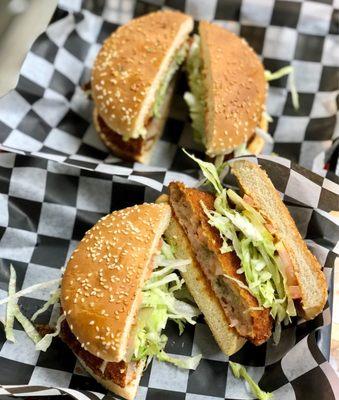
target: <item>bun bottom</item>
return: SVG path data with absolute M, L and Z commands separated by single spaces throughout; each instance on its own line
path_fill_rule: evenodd
M 200 266 L 193 253 L 187 237 L 177 220 L 172 216 L 170 223 L 164 234 L 167 241 L 175 246 L 176 252 L 176 256 L 185 259 L 191 259 L 192 261 L 187 267 L 186 272 L 181 273 L 191 294 L 202 313 L 216 341 L 223 353 L 229 356 L 238 351 L 244 344 L 246 340 L 238 335 L 236 331 L 229 326 L 227 319 L 218 299 L 212 290 L 209 283 L 205 277 Z M 161 195 L 156 202 L 164 202 L 168 203 L 168 195 Z
M 110 391 L 117 395 L 122 397 L 127 400 L 132 400 L 135 398 L 144 367 L 144 362 L 139 362 L 136 371 L 136 376 L 134 380 L 124 387 L 119 386 L 111 380 L 105 379 L 99 376 L 89 368 L 86 364 L 81 358 L 77 356 L 77 358 L 82 366 L 86 372 L 92 376 L 97 382 Z

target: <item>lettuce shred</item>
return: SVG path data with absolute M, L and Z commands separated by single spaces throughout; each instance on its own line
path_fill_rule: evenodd
M 176 72 L 179 68 L 179 67 L 185 60 L 188 48 L 188 44 L 186 42 L 177 52 L 163 79 L 156 93 L 155 100 L 153 107 L 153 115 L 158 118 L 161 116 L 161 108 L 165 98 L 166 93 L 172 78 Z
M 56 323 L 55 331 L 53 333 L 47 334 L 41 339 L 36 343 L 36 350 L 37 350 L 45 352 L 50 346 L 54 337 L 58 336 L 60 332 L 61 328 L 61 324 L 65 319 L 66 318 L 64 314 L 60 315 Z
M 217 194 L 221 193 L 223 189 L 223 187 L 220 181 L 217 167 L 213 164 L 205 161 L 203 161 L 193 155 L 189 154 L 184 148 L 183 152 L 192 159 L 198 164 L 205 178 L 205 182 L 209 183 L 213 186 L 214 190 Z
M 270 70 L 265 70 L 265 78 L 268 82 L 273 80 L 277 80 L 285 76 L 290 74 L 293 71 L 293 67 L 290 65 L 288 65 L 274 72 L 268 71 Z
M 240 364 L 233 362 L 229 361 L 229 364 L 232 370 L 233 375 L 238 379 L 243 378 L 248 384 L 253 395 L 259 400 L 268 400 L 273 398 L 273 394 L 268 392 L 263 392 L 265 391 L 261 390 L 259 386 L 252 378 L 248 373 L 245 368 L 245 367 Z
M 58 285 L 60 284 L 61 280 L 61 278 L 57 278 L 52 280 L 39 283 L 31 286 L 9 295 L 3 299 L 0 300 L 0 305 L 5 304 L 9 302 L 13 299 L 17 299 L 21 297 L 31 293 L 37 290 L 46 288 L 51 286 Z
M 294 304 L 287 287 L 286 278 L 282 272 L 282 268 L 277 252 L 275 239 L 265 226 L 265 220 L 261 214 L 231 189 L 224 189 L 219 179 L 217 170 L 213 164 L 199 160 L 190 154 L 190 157 L 198 163 L 206 179 L 213 187 L 216 194 L 214 205 L 214 210 L 208 210 L 202 202 L 202 206 L 209 219 L 209 224 L 217 229 L 224 242 L 220 250 L 222 254 L 234 250 L 241 262 L 241 267 L 236 273 L 244 276 L 249 290 L 257 300 L 260 307 L 269 308 L 272 316 L 276 323 L 276 327 L 273 336 L 275 342 L 279 342 L 281 329 L 280 325 L 282 321 L 289 323 L 291 317 L 296 315 Z M 227 279 L 231 278 L 227 275 L 223 276 Z
M 192 43 L 188 54 L 187 65 L 188 82 L 191 91 L 184 94 L 184 98 L 189 108 L 193 131 L 195 140 L 199 143 L 204 143 L 205 125 L 204 119 L 205 117 L 205 109 L 206 105 L 205 98 L 205 91 L 202 72 L 203 65 L 200 55 L 200 38 L 198 35 L 194 35 Z
M 29 338 L 36 344 L 41 338 L 39 334 L 32 323 L 22 314 L 17 303 L 19 297 L 16 292 L 16 272 L 13 266 L 14 265 L 10 265 L 10 276 L 8 290 L 7 305 L 5 327 L 5 333 L 6 339 L 15 342 L 13 327 L 15 319 L 21 324 Z
M 195 324 L 194 318 L 200 314 L 199 310 L 193 305 L 188 302 L 177 299 L 176 294 L 182 290 L 184 282 L 175 272 L 175 270 L 183 271 L 190 262 L 190 260 L 179 260 L 175 258 L 173 249 L 165 242 L 163 242 L 161 253 L 156 259 L 157 266 L 144 287 L 142 292 L 143 298 L 141 308 L 139 312 L 134 354 L 133 357 L 136 360 L 145 360 L 150 361 L 153 356 L 162 361 L 169 362 L 182 368 L 195 369 L 202 356 L 189 357 L 184 359 L 172 357 L 165 352 L 164 349 L 168 339 L 162 332 L 166 325 L 168 320 L 173 320 L 178 324 L 180 335 L 183 331 L 185 323 Z
M 6 320 L 4 324 L 5 328 L 5 333 L 6 339 L 15 342 L 15 339 L 13 330 L 14 318 L 20 323 L 28 337 L 36 344 L 36 349 L 46 351 L 50 344 L 51 344 L 52 338 L 58 334 L 60 329 L 57 323 L 57 333 L 47 335 L 42 338 L 30 320 L 21 312 L 17 303 L 19 298 L 24 295 L 29 294 L 37 290 L 57 284 L 59 284 L 61 279 L 56 279 L 40 283 L 21 290 L 21 291 L 16 292 L 16 272 L 13 266 L 10 264 L 10 276 L 8 290 L 8 296 L 0 301 L 0 304 L 7 304 Z M 56 289 L 51 295 L 50 298 L 41 309 L 40 309 L 32 316 L 31 320 L 34 321 L 39 314 L 47 310 L 49 306 L 56 303 L 59 299 L 60 293 L 60 289 Z
M 22 326 L 24 328 L 25 332 L 30 339 L 36 344 L 41 340 L 41 336 L 40 335 L 28 318 L 22 314 L 17 304 L 15 307 L 15 317 Z
M 5 333 L 6 339 L 15 342 L 14 332 L 13 330 L 15 315 L 17 304 L 17 298 L 15 298 L 11 297 L 15 294 L 16 288 L 16 272 L 13 266 L 11 264 L 10 267 L 10 276 L 8 290 L 8 294 L 10 298 L 8 302 L 6 312 L 5 329 Z
M 50 306 L 55 304 L 59 299 L 61 290 L 58 288 L 56 291 L 52 292 L 48 301 L 39 309 L 35 312 L 31 318 L 31 321 L 36 321 L 34 320 L 38 317 L 37 316 L 45 312 Z
M 294 70 L 293 66 L 289 65 L 282 68 L 272 73 L 271 71 L 267 70 L 265 72 L 265 78 L 267 82 L 279 79 L 287 75 L 289 76 L 288 84 L 289 82 L 289 88 L 291 92 L 292 102 L 293 106 L 295 110 L 298 110 L 300 105 L 299 103 L 299 99 L 298 92 L 297 93 L 294 77 Z

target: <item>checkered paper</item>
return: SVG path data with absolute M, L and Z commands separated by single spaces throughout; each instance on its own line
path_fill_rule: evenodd
M 127 163 L 110 155 L 92 126 L 92 103 L 81 90 L 81 85 L 88 82 L 93 61 L 104 39 L 121 24 L 136 16 L 164 7 L 177 8 L 193 15 L 195 19 L 203 18 L 216 21 L 245 38 L 261 57 L 266 68 L 273 71 L 290 64 L 295 67 L 296 83 L 300 98 L 300 111 L 294 111 L 286 77 L 271 83 L 267 102 L 269 113 L 274 117 L 269 129 L 275 140 L 273 148 L 268 146 L 265 151 L 272 151 L 311 169 L 317 155 L 330 148 L 333 138 L 339 134 L 336 116 L 337 111 L 339 52 L 338 18 L 339 13 L 337 0 L 310 1 L 260 0 L 137 0 L 135 4 L 132 0 L 84 2 L 78 1 L 61 1 L 47 30 L 36 40 L 28 54 L 22 68 L 17 88 L 0 100 L 0 143 L 2 148 L 14 152 L 37 156 L 89 169 L 117 173 L 123 168 L 134 168 L 137 164 Z M 185 164 L 179 147 L 198 148 L 193 142 L 188 111 L 181 96 L 187 88 L 183 75 L 178 84 L 170 116 L 165 127 L 165 131 L 152 156 L 149 169 L 182 171 Z M 323 155 L 315 166 L 320 172 L 323 167 Z
M 17 272 L 17 290 L 39 282 L 60 277 L 61 269 L 84 234 L 100 217 L 111 211 L 146 201 L 154 201 L 166 188 L 170 180 L 182 180 L 183 175 L 170 172 L 163 174 L 134 172 L 127 176 L 114 176 L 64 165 L 48 160 L 6 153 L 0 154 L 0 298 L 6 295 L 9 277 L 9 264 L 13 264 Z M 331 319 L 330 306 L 326 305 L 324 312 L 312 321 L 295 320 L 290 326 L 284 328 L 279 347 L 270 342 L 257 348 L 249 343 L 229 359 L 247 366 L 250 373 L 265 391 L 273 391 L 276 399 L 303 399 L 309 394 L 320 400 L 332 400 L 339 384 L 323 353 L 329 352 L 325 334 Z M 154 360 L 142 377 L 137 400 L 167 399 L 210 400 L 251 398 L 243 382 L 234 378 L 228 365 L 228 359 L 219 350 L 203 318 L 199 317 L 196 326 L 188 326 L 183 335 L 179 337 L 175 324 L 169 323 L 165 333 L 169 336 L 166 351 L 177 356 L 203 354 L 203 359 L 196 371 L 182 370 Z M 35 351 L 34 345 L 26 336 L 17 322 L 15 328 L 16 344 L 6 342 L 2 328 L 0 331 L 0 395 L 30 396 L 68 394 L 77 399 L 101 399 L 104 389 L 84 372 L 69 349 L 57 338 L 46 353 Z M 327 179 L 302 168 L 285 159 L 268 157 L 256 158 L 250 158 L 264 167 L 289 208 L 303 237 L 324 268 L 329 284 L 335 257 L 338 251 L 339 228 L 328 213 L 338 198 L 339 186 Z M 35 292 L 18 300 L 22 310 L 29 318 L 43 303 L 53 288 Z M 53 310 L 39 316 L 37 323 L 54 323 L 60 310 L 56 305 Z M 186 183 L 192 185 L 197 182 L 192 177 L 186 176 Z M 195 168 L 193 161 L 188 159 L 187 169 Z M 4 319 L 5 307 L 0 307 L 0 318 Z M 227 176 L 225 182 L 233 186 L 234 181 Z

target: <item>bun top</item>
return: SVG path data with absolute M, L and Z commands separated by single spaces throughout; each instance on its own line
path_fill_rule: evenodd
M 150 204 L 146 203 L 114 212 L 102 218 L 85 235 L 69 260 L 61 285 L 61 305 L 64 311 L 69 327 L 83 347 L 91 353 L 107 361 L 117 362 L 125 359 L 128 348 L 128 337 L 140 305 L 141 299 L 141 291 L 145 281 L 153 269 L 152 258 L 158 248 L 161 237 L 169 222 L 171 213 L 169 205 L 163 204 Z
M 262 64 L 257 55 L 247 42 L 224 28 L 217 25 L 202 21 L 199 25 L 199 30 L 201 41 L 201 54 L 203 58 L 206 87 L 206 98 L 208 111 L 205 119 L 206 133 L 206 146 L 207 154 L 211 156 L 230 153 L 237 146 L 248 141 L 255 131 L 255 127 L 259 126 L 265 105 L 267 85 Z
M 186 40 L 193 27 L 193 21 L 191 17 L 182 13 L 174 11 L 158 11 L 132 20 L 120 27 L 107 38 L 98 54 L 93 67 L 91 84 L 93 99 L 100 115 L 109 127 L 126 138 L 135 138 L 146 134 L 144 127 L 146 121 L 150 116 L 150 111 L 154 103 L 156 91 L 161 83 L 161 79 L 166 72 L 177 50 Z

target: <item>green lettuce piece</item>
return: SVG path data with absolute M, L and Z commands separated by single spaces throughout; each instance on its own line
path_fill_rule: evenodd
M 16 298 L 12 298 L 16 291 L 16 272 L 14 268 L 11 263 L 10 268 L 10 276 L 8 290 L 8 294 L 10 298 L 8 302 L 6 312 L 5 329 L 5 333 L 6 339 L 10 341 L 15 342 L 14 331 L 13 332 L 14 321 L 17 304 L 18 299 Z
M 214 190 L 218 193 L 222 192 L 223 188 L 219 178 L 218 171 L 214 164 L 207 162 L 203 161 L 199 159 L 193 155 L 188 153 L 185 149 L 183 149 L 184 153 L 192 159 L 198 164 L 201 169 L 202 172 L 208 183 L 209 183 L 213 186 Z
M 248 384 L 252 393 L 257 399 L 262 400 L 268 400 L 273 398 L 273 394 L 268 392 L 264 392 L 252 378 L 248 373 L 245 368 L 245 367 L 240 364 L 233 362 L 229 361 L 229 364 L 232 370 L 233 375 L 238 379 L 243 378 Z
M 200 312 L 197 307 L 186 301 L 180 300 L 176 297 L 177 293 L 182 295 L 184 282 L 174 271 L 184 269 L 191 260 L 179 260 L 175 258 L 174 249 L 165 242 L 163 242 L 161 254 L 156 260 L 158 266 L 154 270 L 150 278 L 144 286 L 142 296 L 143 296 L 142 303 L 138 316 L 137 334 L 136 334 L 134 354 L 133 358 L 136 360 L 145 360 L 149 362 L 152 357 L 155 357 L 161 361 L 169 362 L 181 368 L 195 369 L 201 357 L 190 357 L 183 359 L 178 359 L 167 354 L 164 350 L 168 339 L 166 335 L 162 334 L 162 331 L 166 326 L 168 320 L 174 320 L 178 325 L 180 334 L 183 332 L 185 323 L 195 324 L 194 318 L 200 314 Z
M 39 309 L 35 312 L 31 318 L 31 321 L 36 321 L 34 320 L 38 317 L 37 316 L 43 313 L 52 305 L 53 305 L 58 302 L 60 297 L 61 289 L 58 288 L 56 291 L 52 292 L 48 301 Z
M 204 122 L 206 105 L 205 96 L 205 91 L 202 70 L 203 67 L 200 55 L 200 38 L 198 35 L 194 35 L 192 43 L 189 52 L 187 62 L 187 68 L 188 80 L 190 91 L 184 94 L 184 99 L 188 105 L 194 134 L 194 139 L 200 143 L 204 143 L 205 131 L 205 120 Z
M 15 317 L 20 324 L 21 324 L 24 329 L 25 332 L 30 339 L 36 344 L 41 340 L 41 336 L 35 328 L 31 321 L 22 314 L 17 304 L 15 306 Z
M 266 81 L 270 81 L 279 79 L 287 75 L 291 74 L 292 70 L 293 72 L 293 68 L 290 64 L 289 66 L 286 66 L 274 72 L 268 71 L 270 70 L 265 70 L 265 77 Z
M 166 93 L 170 83 L 175 73 L 179 68 L 179 67 L 185 60 L 188 48 L 188 44 L 185 44 L 178 50 L 164 77 L 156 93 L 155 100 L 153 107 L 153 115 L 158 118 L 161 116 L 160 110 L 165 98 Z
M 31 293 L 37 290 L 46 288 L 50 286 L 59 285 L 61 281 L 61 278 L 57 278 L 52 280 L 36 284 L 21 290 L 10 295 L 10 294 L 6 297 L 0 300 L 0 305 L 5 304 L 9 302 L 13 299 L 17 299 L 21 297 Z
M 280 325 L 282 321 L 290 321 L 290 317 L 296 315 L 296 311 L 288 290 L 285 276 L 283 275 L 279 257 L 276 256 L 277 251 L 272 234 L 267 230 L 263 216 L 253 207 L 247 203 L 236 193 L 232 190 L 223 188 L 216 169 L 212 163 L 204 162 L 191 155 L 189 156 L 197 162 L 206 178 L 212 186 L 216 194 L 214 205 L 214 210 L 208 210 L 205 205 L 201 203 L 204 211 L 208 217 L 210 225 L 215 227 L 223 240 L 223 244 L 220 250 L 223 253 L 234 250 L 241 261 L 241 267 L 237 272 L 244 275 L 248 289 L 257 300 L 260 307 L 269 308 L 272 316 L 276 322 L 276 329 L 273 337 L 276 342 L 280 335 Z M 241 281 L 224 274 L 224 278 L 234 280 L 240 287 L 244 285 Z
M 267 82 L 279 79 L 284 76 L 289 75 L 289 88 L 291 92 L 292 102 L 293 106 L 295 110 L 298 110 L 300 105 L 299 102 L 299 96 L 296 87 L 294 79 L 294 70 L 293 66 L 289 65 L 282 68 L 272 73 L 271 71 L 267 70 L 265 70 L 265 78 Z
M 197 367 L 202 357 L 202 355 L 200 354 L 195 356 L 182 358 L 173 357 L 164 352 L 161 352 L 158 358 L 161 361 L 165 361 L 173 364 L 180 368 L 186 369 L 190 369 L 195 370 Z

